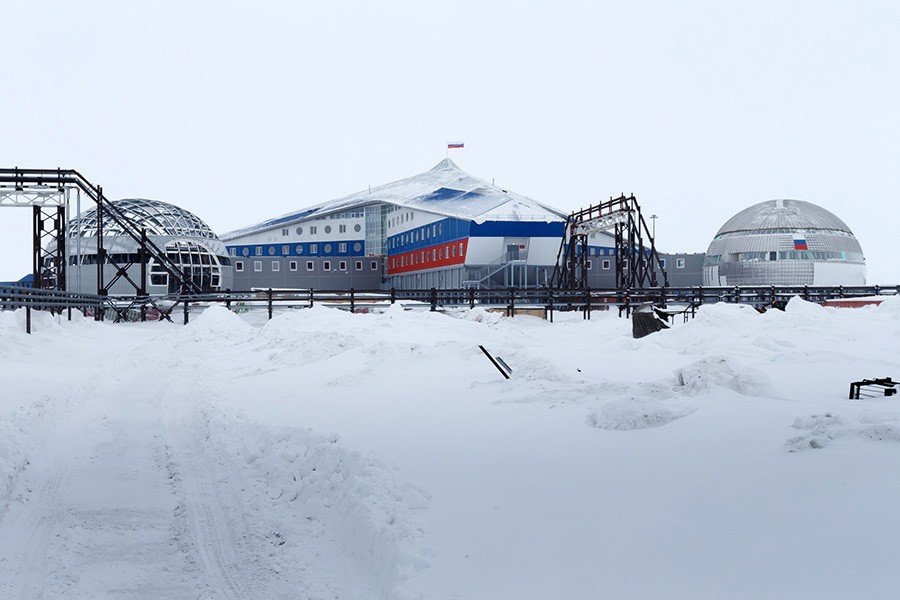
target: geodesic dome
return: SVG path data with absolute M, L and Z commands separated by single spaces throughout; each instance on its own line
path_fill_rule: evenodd
M 224 289 L 231 286 L 231 263 L 224 245 L 205 222 L 187 210 L 161 201 L 145 199 L 124 199 L 111 202 L 113 207 L 140 229 L 144 229 L 149 240 L 165 251 L 167 257 L 202 289 Z M 69 262 L 70 268 L 77 269 L 84 267 L 78 276 L 96 278 L 86 265 L 97 265 L 98 210 L 95 206 L 69 222 L 67 229 Z M 114 261 L 120 264 L 138 262 L 138 241 L 125 233 L 105 209 L 102 224 L 103 247 Z M 148 286 L 152 293 L 177 292 L 176 280 L 168 276 L 164 267 L 151 258 L 148 262 Z M 129 292 L 124 286 L 118 286 L 124 294 Z
M 156 200 L 142 199 L 121 199 L 112 203 L 123 215 L 145 229 L 148 235 L 161 236 L 180 236 L 211 239 L 218 239 L 208 225 L 195 215 L 177 206 Z M 83 213 L 69 224 L 69 237 L 93 237 L 97 235 L 98 225 L 96 207 Z M 113 236 L 122 235 L 122 230 L 109 215 L 104 215 L 103 224 L 104 236 Z

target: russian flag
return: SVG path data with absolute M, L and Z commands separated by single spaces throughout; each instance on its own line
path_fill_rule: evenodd
M 450 149 L 460 148 L 464 148 L 464 143 L 462 142 L 449 142 L 447 147 Z
M 804 239 L 794 239 L 794 249 L 797 250 L 808 250 L 808 246 L 806 240 Z

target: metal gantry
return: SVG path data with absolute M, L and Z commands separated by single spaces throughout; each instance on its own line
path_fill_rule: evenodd
M 572 213 L 567 218 L 558 256 L 551 283 L 557 289 L 588 289 L 589 236 L 599 232 L 613 232 L 615 248 L 616 284 L 617 289 L 656 287 L 660 285 L 657 278 L 657 270 L 663 277 L 662 287 L 668 287 L 668 278 L 655 247 L 655 243 L 634 194 L 627 196 L 623 195 Z
M 66 290 L 66 237 L 70 192 L 84 193 L 97 207 L 97 296 L 107 296 L 113 284 L 124 279 L 134 288 L 136 303 L 145 309 L 147 305 L 155 306 L 154 300 L 148 296 L 146 285 L 146 262 L 151 259 L 177 281 L 182 294 L 198 294 L 204 291 L 178 264 L 167 256 L 166 252 L 148 238 L 143 228 L 105 197 L 102 187 L 93 185 L 77 171 L 60 169 L 24 169 L 16 168 L 0 168 L 0 207 L 33 207 L 33 269 L 34 287 L 41 289 Z M 103 224 L 106 219 L 115 226 L 118 235 L 128 235 L 138 244 L 138 255 L 142 265 L 141 281 L 135 281 L 126 273 L 130 264 L 120 264 L 121 260 L 104 249 Z M 110 265 L 114 271 L 111 281 L 105 282 L 105 265 Z

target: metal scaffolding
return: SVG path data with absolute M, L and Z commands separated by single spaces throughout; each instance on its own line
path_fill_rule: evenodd
M 595 233 L 613 231 L 615 246 L 616 289 L 628 289 L 650 287 L 658 287 L 657 269 L 663 278 L 663 286 L 668 287 L 667 275 L 656 250 L 654 240 L 641 213 L 640 207 L 635 197 L 623 195 L 572 213 L 567 218 L 555 268 L 551 281 L 551 286 L 560 289 L 588 289 L 589 236 Z

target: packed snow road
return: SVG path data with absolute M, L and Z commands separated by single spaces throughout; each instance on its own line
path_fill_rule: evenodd
M 221 412 L 208 403 L 223 387 L 197 373 L 192 381 L 165 376 L 181 362 L 195 360 L 188 354 L 169 354 L 173 346 L 155 347 L 160 330 L 122 327 L 103 342 L 103 360 L 66 343 L 78 341 L 57 330 L 53 355 L 42 355 L 23 338 L 24 347 L 4 346 L 5 385 L 17 390 L 18 407 L 7 420 L 2 472 L 6 482 L 0 526 L 0 598 L 375 598 L 388 596 L 393 570 L 365 569 L 372 556 L 350 556 L 347 537 L 373 535 L 366 514 L 368 498 L 394 481 L 388 475 L 366 488 L 378 466 L 348 451 L 333 438 L 321 438 L 305 430 L 261 426 Z

